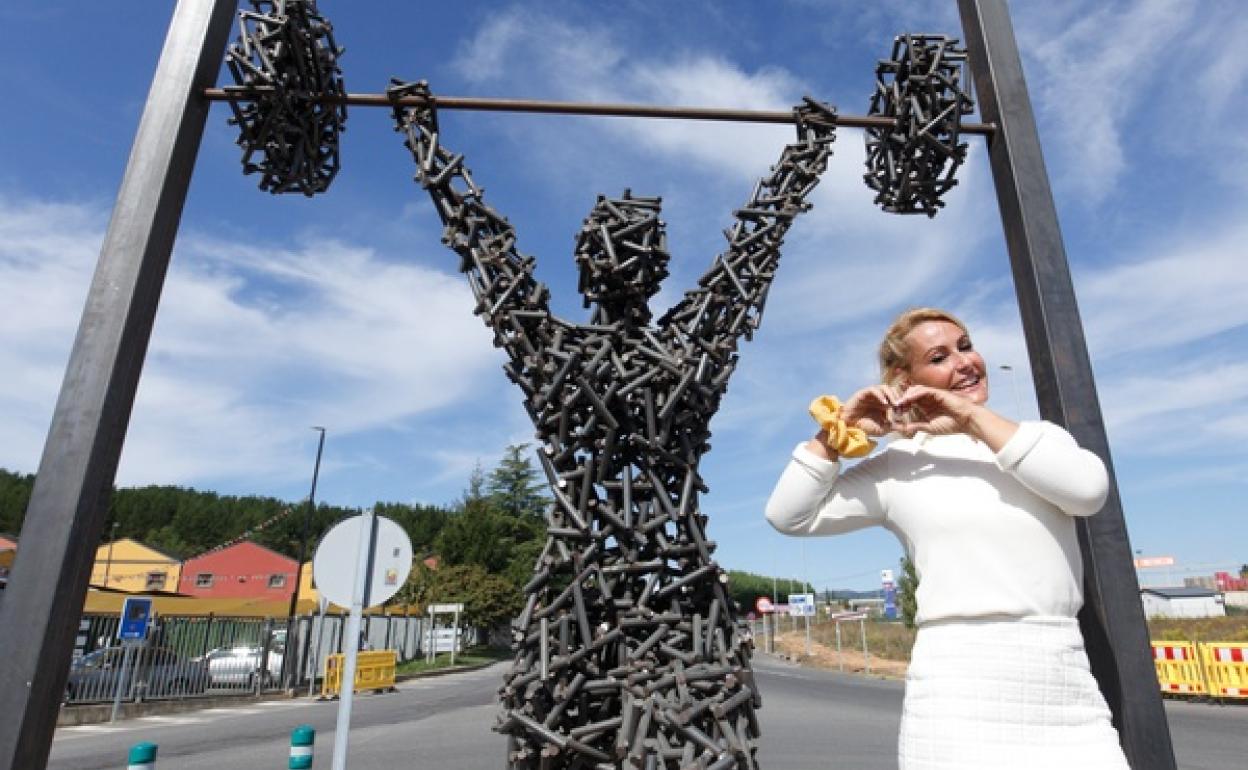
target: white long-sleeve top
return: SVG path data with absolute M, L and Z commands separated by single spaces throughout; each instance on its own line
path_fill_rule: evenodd
M 1079 447 L 1069 433 L 1053 423 L 1024 421 L 999 453 L 967 435 L 927 436 L 892 441 L 884 450 L 843 471 L 839 462 L 823 459 L 799 444 L 768 502 L 765 517 L 777 530 L 790 535 L 835 535 L 878 524 L 898 535 L 914 562 L 919 579 L 916 622 L 998 616 L 1074 616 L 1082 605 L 1082 564 L 1073 517 L 1092 515 L 1103 506 L 1109 486 L 1105 466 L 1095 454 Z

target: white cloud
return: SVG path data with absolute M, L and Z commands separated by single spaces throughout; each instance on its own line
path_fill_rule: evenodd
M 1052 3 L 1020 8 L 1020 45 L 1040 69 L 1031 75 L 1032 97 L 1057 131 L 1046 146 L 1047 154 L 1056 159 L 1063 183 L 1073 192 L 1087 200 L 1100 203 L 1111 194 L 1131 162 L 1124 148 L 1124 132 L 1142 129 L 1137 121 L 1127 121 L 1139 107 L 1151 111 L 1152 104 L 1147 98 L 1159 72 L 1165 71 L 1198 6 L 1178 0 L 1144 0 L 1091 6 L 1081 2 Z
M 1248 436 L 1248 426 L 1243 411 L 1248 402 L 1248 363 L 1217 361 L 1209 357 L 1188 358 L 1158 371 L 1151 371 L 1109 379 L 1104 385 L 1106 422 L 1117 443 L 1147 454 L 1166 454 L 1190 449 L 1197 445 L 1206 445 L 1208 451 L 1222 444 L 1228 438 L 1242 440 Z
M 256 478 L 291 472 L 290 452 L 301 450 L 310 423 L 333 424 L 337 437 L 383 428 L 475 394 L 484 373 L 498 366 L 488 333 L 466 309 L 472 302 L 459 277 L 390 261 L 366 248 L 324 240 L 295 247 L 234 243 L 191 231 L 182 236 L 167 278 L 119 472 L 119 483 L 184 483 L 222 477 Z M 0 200 L 0 305 L 8 310 L 0 334 L 0 362 L 11 375 L 0 381 L 0 409 L 6 416 L 0 466 L 33 470 L 68 353 L 102 235 L 102 214 L 90 205 L 54 205 L 11 199 Z
M 1197 341 L 1248 325 L 1248 273 L 1243 266 L 1244 244 L 1248 238 L 1248 227 L 1235 220 L 1220 231 L 1197 227 L 1176 231 L 1172 243 L 1158 245 L 1155 254 L 1123 254 L 1121 260 L 1107 267 L 1080 272 L 1077 283 L 1081 310 L 1088 332 L 1090 348 L 1097 356 L 1106 358 L 1143 350 L 1159 350 Z
M 627 44 L 615 37 L 609 29 L 574 24 L 546 13 L 516 8 L 490 19 L 463 47 L 456 61 L 459 73 L 472 83 L 519 90 L 537 83 L 557 99 L 780 110 L 790 109 L 804 91 L 803 85 L 785 70 L 766 66 L 750 73 L 719 55 L 676 49 L 665 55 L 640 59 L 628 55 Z M 599 121 L 594 130 L 601 130 L 653 156 L 655 152 L 687 164 L 691 158 L 706 171 L 751 177 L 766 169 L 775 156 L 773 148 L 790 138 L 793 130 L 754 124 L 717 125 L 709 130 L 704 122 L 663 120 Z M 525 133 L 525 142 L 548 141 L 565 151 L 569 148 L 559 135 L 540 137 Z M 564 154 L 564 165 L 578 166 Z

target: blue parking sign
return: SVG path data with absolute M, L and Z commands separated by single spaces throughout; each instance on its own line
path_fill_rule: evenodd
M 151 621 L 153 600 L 148 597 L 127 597 L 123 605 L 118 634 L 118 639 L 122 641 L 142 640 L 146 638 L 148 627 Z

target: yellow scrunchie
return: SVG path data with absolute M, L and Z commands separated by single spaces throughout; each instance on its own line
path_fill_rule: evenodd
M 842 456 L 854 458 L 868 455 L 876 446 L 876 442 L 869 439 L 862 429 L 848 426 L 841 417 L 842 405 L 835 396 L 823 395 L 813 400 L 808 408 L 812 417 L 828 434 L 826 442 L 827 446 Z

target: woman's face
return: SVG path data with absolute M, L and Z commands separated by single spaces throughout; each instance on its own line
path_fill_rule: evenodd
M 908 348 L 907 369 L 903 374 L 903 383 L 925 385 L 930 387 L 948 390 L 968 398 L 977 404 L 986 403 L 989 394 L 986 367 L 982 357 L 973 348 L 969 337 L 956 324 L 942 320 L 923 321 L 904 337 Z

